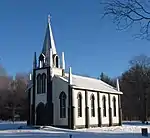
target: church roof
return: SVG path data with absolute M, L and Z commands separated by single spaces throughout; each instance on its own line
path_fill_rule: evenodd
M 121 91 L 117 91 L 117 89 L 106 83 L 101 80 L 100 80 L 93 78 L 87 77 L 76 75 L 72 75 L 72 87 L 75 88 L 90 90 L 97 91 L 112 93 L 122 94 L 122 92 Z M 63 80 L 67 82 L 68 82 L 69 78 L 68 79 L 68 75 L 64 76 L 66 77 L 58 76 L 58 77 Z

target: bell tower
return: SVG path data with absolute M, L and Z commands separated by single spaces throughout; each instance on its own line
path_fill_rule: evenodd
M 39 58 L 38 68 L 50 67 L 54 75 L 55 74 L 60 75 L 64 74 L 65 66 L 64 52 L 62 52 L 62 58 L 61 62 L 62 62 L 60 66 L 60 58 L 58 54 L 57 54 L 55 42 L 53 35 L 51 24 L 51 17 L 52 16 L 48 15 L 48 20 L 47 25 L 46 32 L 45 36 L 42 50 L 40 55 Z
M 32 74 L 30 75 L 30 79 L 32 82 L 32 90 L 31 95 L 32 97 L 30 101 L 32 103 L 30 104 L 31 114 L 32 114 L 30 118 L 31 124 L 35 125 L 36 124 L 41 123 L 41 119 L 40 121 L 37 119 L 42 118 L 41 115 L 40 110 L 41 104 L 43 108 L 45 106 L 43 106 L 44 104 L 47 108 L 47 117 L 44 116 L 46 118 L 48 125 L 52 125 L 53 123 L 53 95 L 52 97 L 53 91 L 53 76 L 55 75 L 64 76 L 65 74 L 65 61 L 64 52 L 62 52 L 61 65 L 60 67 L 60 59 L 58 54 L 57 53 L 54 39 L 52 31 L 51 22 L 51 18 L 49 14 L 47 24 L 46 31 L 43 44 L 42 50 L 37 60 L 36 56 L 37 58 L 36 53 L 34 53 L 33 68 Z M 46 120 L 42 120 L 43 123 Z M 41 97 L 42 94 L 42 99 Z

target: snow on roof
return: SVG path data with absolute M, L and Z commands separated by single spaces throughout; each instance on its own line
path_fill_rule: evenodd
M 120 91 L 117 91 L 117 89 L 106 83 L 101 80 L 100 80 L 93 78 L 87 77 L 76 75 L 72 75 L 72 87 L 75 88 L 90 90 L 105 92 L 111 93 L 124 94 Z M 57 76 L 61 79 L 67 82 L 68 82 L 68 74 L 65 74 L 67 75 L 63 77 L 61 76 Z

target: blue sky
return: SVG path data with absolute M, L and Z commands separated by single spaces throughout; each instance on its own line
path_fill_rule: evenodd
M 17 72 L 26 72 L 30 70 L 32 66 L 33 55 L 35 50 L 39 54 L 42 48 L 47 22 L 47 17 L 49 13 L 52 15 L 52 27 L 58 53 L 60 55 L 63 50 L 65 53 L 66 67 L 71 66 L 74 73 L 90 75 L 96 77 L 102 72 L 104 72 L 112 77 L 120 75 L 125 70 L 128 68 L 128 61 L 134 56 L 141 54 L 150 55 L 150 42 L 143 40 L 134 40 L 132 37 L 133 32 L 138 28 L 135 28 L 131 30 L 119 32 L 116 29 L 116 27 L 109 18 L 103 19 L 105 20 L 100 20 L 101 6 L 98 0 L 37 0 L 1 0 L 0 5 L 0 64 L 2 64 L 10 75 L 13 75 Z

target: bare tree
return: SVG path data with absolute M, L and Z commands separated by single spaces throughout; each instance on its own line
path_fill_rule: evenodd
M 104 6 L 103 8 L 104 12 L 103 13 L 103 17 L 108 16 L 108 15 L 112 17 L 113 17 L 113 22 L 116 23 L 117 27 L 117 29 L 122 30 L 128 29 L 129 28 L 134 26 L 132 25 L 139 25 L 139 32 L 135 35 L 133 35 L 137 38 L 146 39 L 150 40 L 150 5 L 150 1 L 148 0 L 103 0 L 106 2 L 102 2 L 100 3 Z
M 124 115 L 127 116 L 139 116 L 139 117 L 143 123 L 147 121 L 147 117 L 149 116 L 150 110 L 148 110 L 150 107 L 149 108 L 150 84 L 150 57 L 148 57 L 145 55 L 144 55 L 135 56 L 135 57 L 129 61 L 130 66 L 129 70 L 122 74 L 121 88 L 124 93 L 123 98 L 122 96 Z M 139 108 L 136 108 L 137 107 Z
M 136 56 L 131 60 L 129 62 L 130 65 L 133 66 L 137 66 L 137 65 L 145 69 L 146 68 L 150 68 L 150 57 L 147 56 L 143 54 L 142 54 L 138 56 Z
M 19 75 L 17 72 L 17 76 L 16 74 L 15 79 L 10 82 L 9 89 L 9 93 L 7 93 L 7 96 L 5 100 L 5 110 L 10 114 L 9 118 L 11 118 L 14 123 L 14 121 L 16 116 L 19 116 L 21 120 L 24 119 L 22 120 L 26 119 L 27 113 L 27 93 L 25 93 L 27 79 L 26 81 L 26 75 L 24 74 L 19 73 Z

